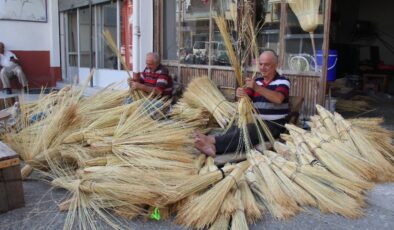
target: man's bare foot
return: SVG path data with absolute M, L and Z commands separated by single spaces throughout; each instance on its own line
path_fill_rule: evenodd
M 212 143 L 212 137 L 201 134 L 197 134 L 196 136 L 195 134 L 195 147 L 205 155 L 215 157 L 216 153 L 215 145 Z M 214 139 L 213 141 L 214 143 Z
M 207 143 L 214 145 L 215 143 L 216 142 L 214 137 L 213 136 L 209 136 L 205 135 L 202 133 L 198 131 L 195 131 L 194 134 L 194 138 L 198 138 Z

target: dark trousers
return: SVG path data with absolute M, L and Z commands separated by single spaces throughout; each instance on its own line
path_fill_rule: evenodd
M 215 146 L 217 155 L 234 152 L 238 150 L 244 150 L 244 145 L 243 140 L 240 138 L 241 132 L 239 128 L 233 125 L 225 134 L 215 137 Z M 284 124 L 288 121 L 285 119 L 279 119 L 272 122 L 266 120 L 265 122 L 274 138 L 280 137 L 278 136 L 285 131 Z M 248 124 L 247 126 L 250 140 L 252 145 L 256 145 L 259 144 L 259 139 L 257 131 L 256 125 L 252 124 Z M 269 140 L 268 139 L 260 126 L 258 124 L 258 128 L 263 135 L 265 141 Z

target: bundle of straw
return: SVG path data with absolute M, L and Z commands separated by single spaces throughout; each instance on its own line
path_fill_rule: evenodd
M 216 184 L 213 188 L 209 190 L 205 193 L 194 200 L 180 211 L 177 216 L 178 222 L 188 227 L 203 228 L 208 226 L 214 222 L 217 216 L 221 206 L 227 194 L 234 185 L 234 184 L 238 182 L 244 171 L 249 167 L 249 163 L 245 161 L 238 164 L 236 168 L 227 176 L 223 180 Z
M 210 112 L 220 126 L 220 127 L 225 128 L 230 122 L 236 113 L 234 104 L 226 100 L 222 93 L 218 89 L 213 81 L 206 77 L 200 77 L 192 80 L 189 84 L 186 90 L 183 95 L 182 101 L 188 104 L 193 107 L 200 107 L 204 108 Z
M 239 189 L 241 193 L 241 198 L 245 213 L 246 218 L 249 224 L 250 223 L 254 223 L 262 218 L 262 212 L 256 200 L 253 195 L 251 190 L 246 180 L 245 176 L 242 176 L 241 181 L 239 186 L 240 188 Z
M 370 104 L 366 101 L 360 100 L 349 100 L 341 99 L 339 100 L 338 100 L 335 106 L 338 111 L 353 112 L 358 113 L 367 111 L 371 109 L 372 108 Z
M 220 208 L 219 214 L 214 223 L 210 226 L 209 230 L 217 230 L 228 229 L 230 225 L 230 219 L 233 214 L 236 210 L 235 197 L 234 198 L 235 193 L 233 188 L 227 194 Z
M 245 208 L 242 202 L 241 197 L 241 192 L 238 188 L 237 191 L 235 193 L 235 200 L 236 210 L 232 216 L 231 230 L 245 229 L 245 230 L 249 229 L 248 227 L 246 218 L 245 213 Z
M 374 164 L 379 166 L 378 169 L 379 170 L 378 177 L 378 181 L 394 181 L 394 167 L 374 146 L 356 127 L 352 127 L 352 125 L 338 114 L 336 114 L 340 123 L 347 131 L 358 150 L 362 157 L 363 157 Z
M 369 141 L 369 142 L 373 144 L 376 149 L 385 156 L 385 158 L 389 160 L 394 165 L 394 145 L 392 145 L 392 139 L 394 136 L 394 132 L 386 129 L 380 125 L 384 122 L 383 118 L 358 118 L 356 119 L 352 119 L 348 120 L 352 123 L 352 125 L 357 127 Z
M 268 152 L 269 156 L 274 164 L 283 171 L 284 174 L 313 196 L 316 200 L 319 209 L 323 212 L 337 213 L 350 218 L 354 218 L 358 217 L 362 214 L 361 207 L 365 204 L 359 200 L 349 195 L 344 190 L 339 188 L 343 185 L 335 182 L 344 180 L 335 177 L 331 174 L 314 168 L 310 166 L 304 166 L 300 167 L 293 163 L 289 162 L 275 154 Z M 353 182 L 346 181 L 349 185 Z M 311 173 L 310 170 L 313 170 L 314 174 Z M 349 187 L 341 187 L 345 189 Z M 309 170 L 303 170 L 308 168 Z
M 194 126 L 195 127 L 200 128 L 198 127 L 203 128 L 207 126 L 211 117 L 209 111 L 202 107 L 192 107 L 188 104 L 180 100 L 172 107 L 172 111 L 170 113 L 170 117 L 175 120 L 183 121 L 183 122 Z

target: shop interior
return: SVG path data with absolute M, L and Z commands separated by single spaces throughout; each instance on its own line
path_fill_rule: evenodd
M 389 0 L 384 0 L 377 2 L 379 3 L 366 0 L 349 0 L 345 1 L 333 0 L 332 5 L 330 35 L 330 49 L 337 51 L 338 59 L 336 65 L 336 78 L 341 84 L 345 84 L 345 88 L 357 89 L 366 92 L 371 91 L 394 95 L 394 28 L 391 23 L 394 21 L 394 14 L 391 12 L 394 7 L 394 2 Z

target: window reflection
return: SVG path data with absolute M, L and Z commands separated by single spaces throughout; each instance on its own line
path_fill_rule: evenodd
M 98 18 L 98 26 L 99 50 L 98 66 L 99 68 L 118 69 L 118 63 L 116 54 L 110 49 L 102 35 L 102 31 L 108 30 L 111 34 L 114 41 L 117 42 L 117 9 L 116 2 L 100 6 L 98 13 L 99 13 Z
M 227 51 L 222 38 L 213 18 L 219 16 L 223 17 L 227 20 L 230 30 L 235 32 L 234 23 L 236 19 L 236 0 L 216 0 L 210 1 L 192 0 L 180 1 L 170 0 L 164 2 L 164 42 L 163 47 L 165 59 L 173 60 L 176 51 L 176 56 L 180 63 L 187 64 L 210 65 L 230 65 Z M 166 31 L 174 31 L 175 33 L 169 33 Z M 173 15 L 177 17 L 171 20 Z M 176 24 L 176 29 L 172 26 Z M 177 46 L 177 51 L 173 49 Z

